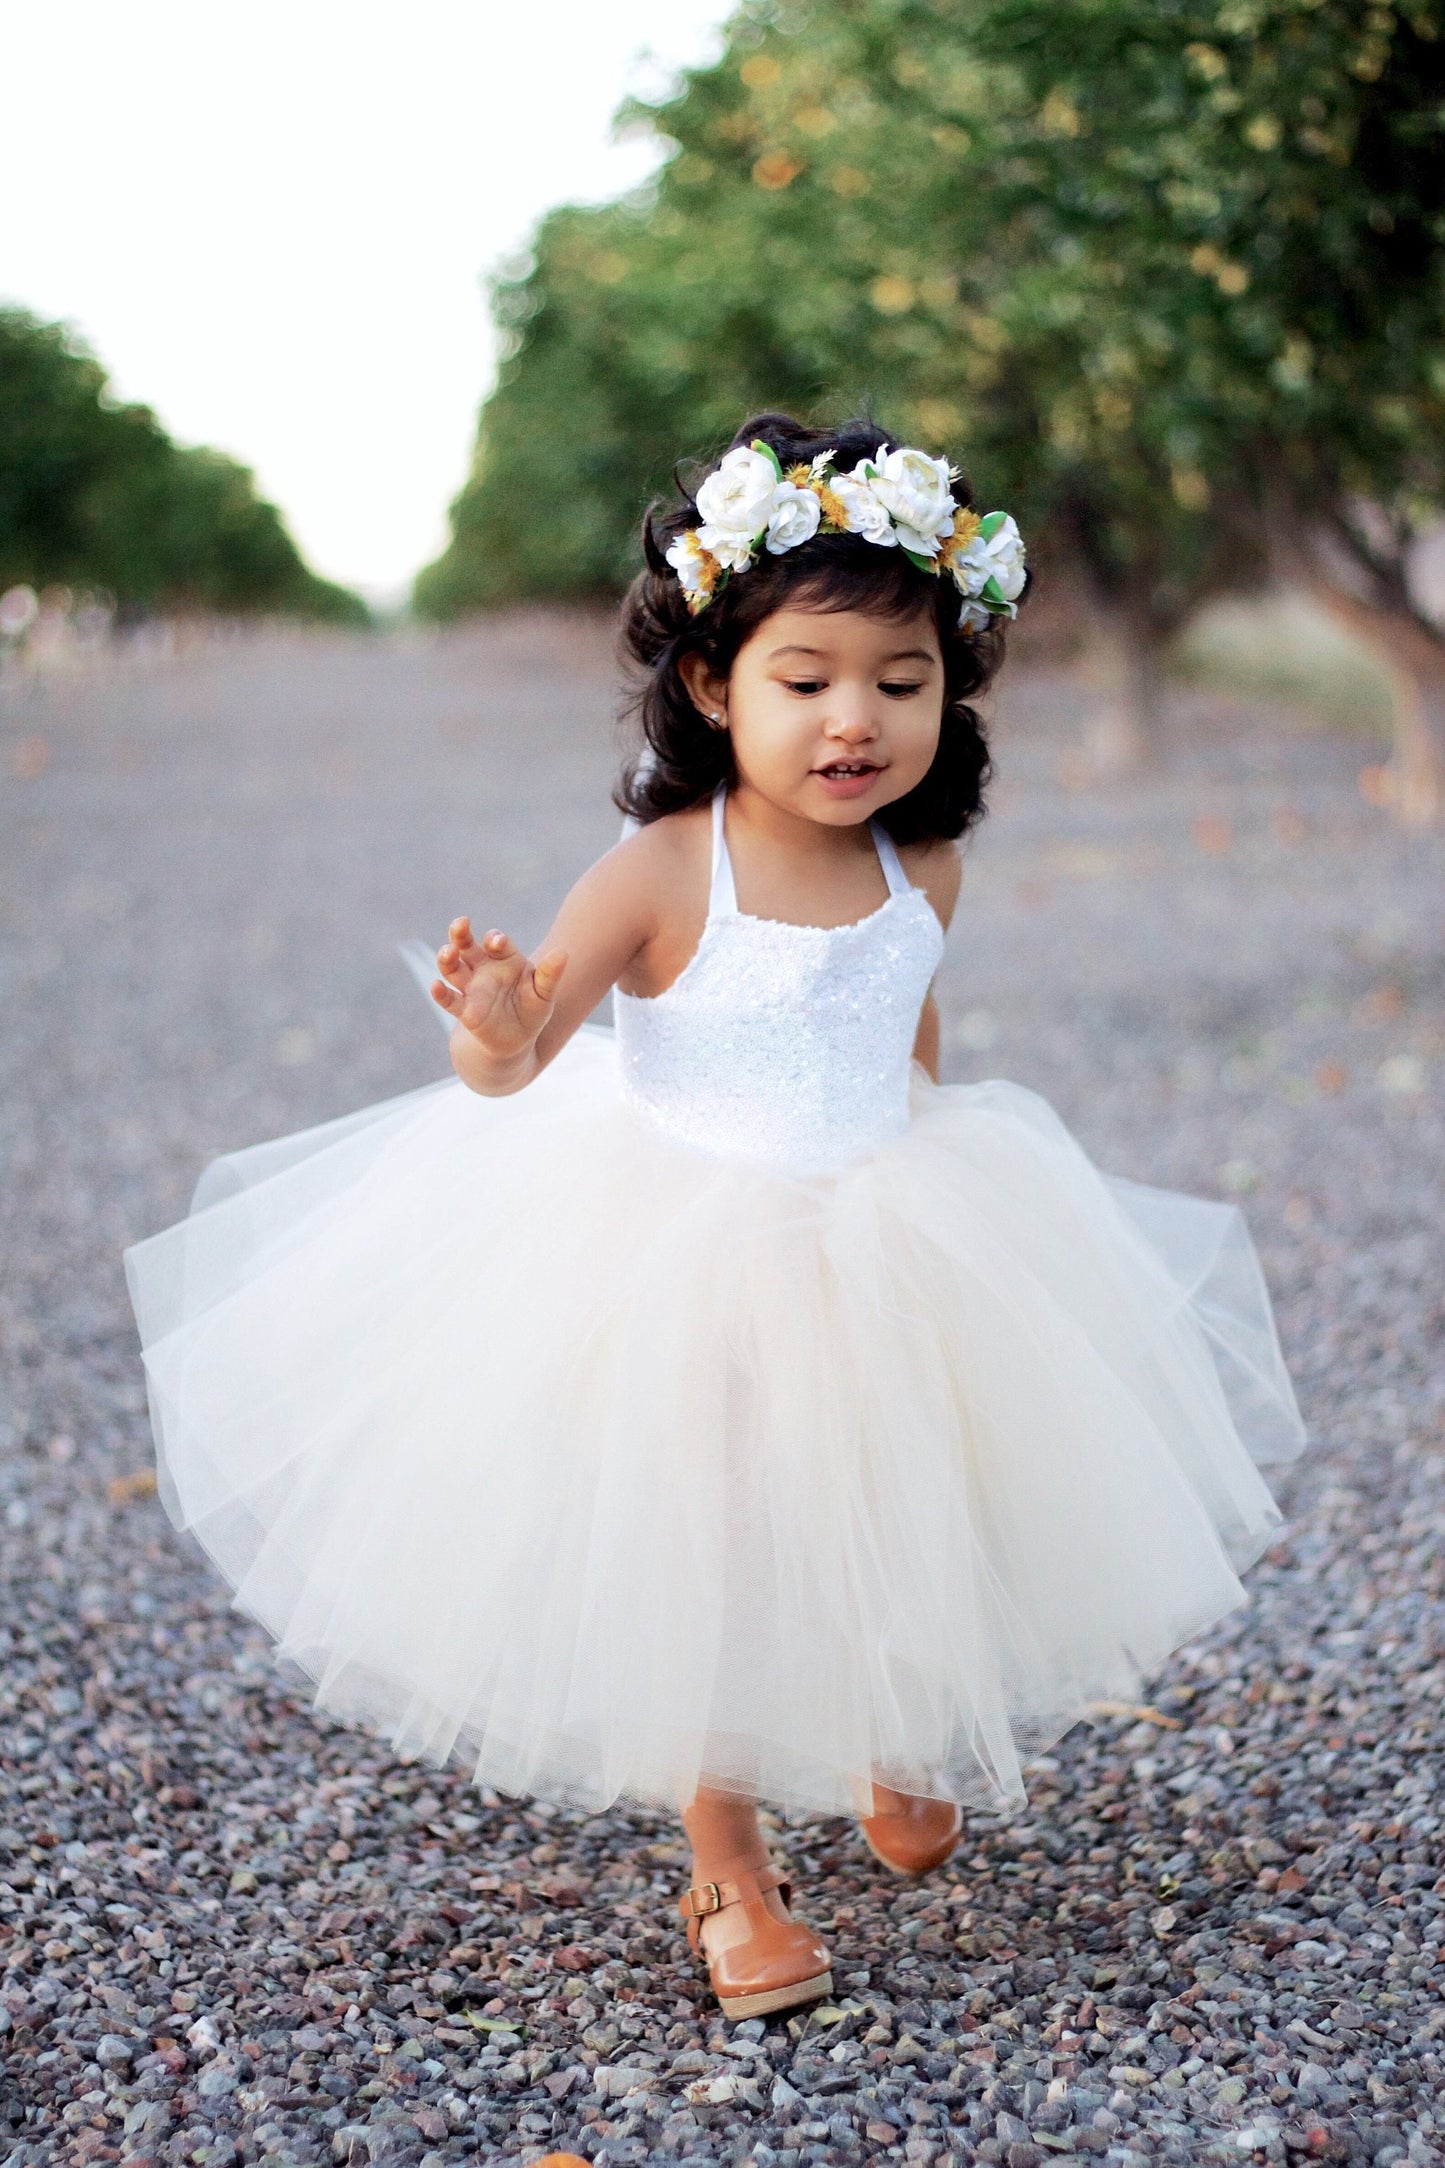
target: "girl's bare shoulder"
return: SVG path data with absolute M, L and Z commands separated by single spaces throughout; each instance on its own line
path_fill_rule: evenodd
M 910 882 L 924 892 L 944 927 L 949 926 L 958 898 L 962 876 L 962 857 L 959 842 L 949 839 L 937 839 L 900 846 L 899 856 Z
M 637 898 L 673 898 L 679 890 L 695 887 L 700 877 L 705 885 L 710 849 L 710 811 L 706 805 L 663 816 L 632 830 L 598 861 L 583 880 L 593 886 Z

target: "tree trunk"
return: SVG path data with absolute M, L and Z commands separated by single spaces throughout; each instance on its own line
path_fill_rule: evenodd
M 1316 585 L 1315 594 L 1338 625 L 1367 648 L 1382 669 L 1391 689 L 1392 739 L 1391 758 L 1383 770 L 1367 770 L 1363 779 L 1370 794 L 1389 807 L 1403 826 L 1421 830 L 1445 824 L 1445 640 L 1433 636 L 1413 616 L 1372 607 L 1333 586 Z
M 1160 756 L 1163 706 L 1162 642 L 1117 605 L 1093 601 L 1090 606 L 1081 668 L 1089 700 L 1083 728 L 1084 751 L 1090 767 L 1099 776 L 1123 774 L 1153 763 Z

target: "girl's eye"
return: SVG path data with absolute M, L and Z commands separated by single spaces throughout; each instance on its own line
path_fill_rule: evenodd
M 924 689 L 923 681 L 881 681 L 879 689 L 888 697 L 897 699 L 911 697 Z M 784 681 L 787 689 L 795 695 L 806 697 L 815 695 L 827 689 L 827 681 L 822 679 L 793 679 Z

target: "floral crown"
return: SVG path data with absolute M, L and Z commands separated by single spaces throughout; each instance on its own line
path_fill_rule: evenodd
M 962 596 L 959 625 L 966 633 L 981 630 L 994 618 L 1013 618 L 1025 581 L 1025 547 L 1014 519 L 1000 510 L 982 515 L 957 507 L 951 494 L 958 470 L 920 450 L 883 445 L 845 474 L 834 469 L 832 450 L 784 471 L 774 450 L 760 438 L 729 451 L 695 493 L 701 523 L 680 535 L 666 551 L 693 614 L 703 609 L 732 573 L 749 569 L 761 548 L 778 556 L 824 533 L 850 533 L 882 547 L 899 547 L 919 570 L 952 577 Z

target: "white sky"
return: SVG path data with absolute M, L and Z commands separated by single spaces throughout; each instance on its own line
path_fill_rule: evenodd
M 108 368 L 121 395 L 147 402 L 180 440 L 215 444 L 251 465 L 316 569 L 382 597 L 396 594 L 445 540 L 445 507 L 465 475 L 478 403 L 491 378 L 493 350 L 481 279 L 523 242 L 540 212 L 557 201 L 605 198 L 643 177 L 654 157 L 645 143 L 611 144 L 609 120 L 622 95 L 711 52 L 726 0 L 203 0 L 0 0 L 0 296 L 75 325 Z

